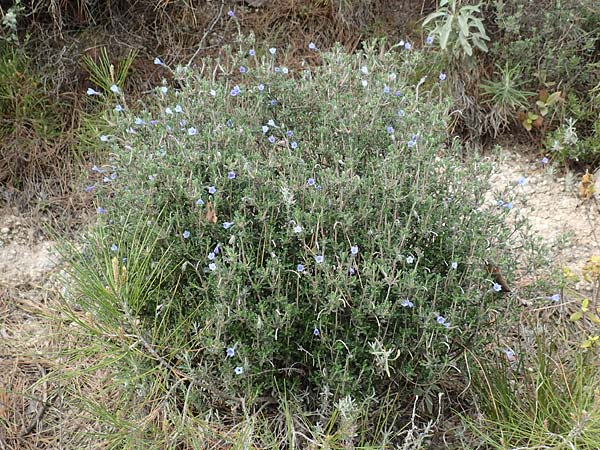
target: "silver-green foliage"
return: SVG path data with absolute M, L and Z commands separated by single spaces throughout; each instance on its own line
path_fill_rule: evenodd
M 427 27 L 430 23 L 434 26 L 430 34 L 438 39 L 439 45 L 442 50 L 450 50 L 456 55 L 472 57 L 474 47 L 483 52 L 487 52 L 488 48 L 485 42 L 490 40 L 486 32 L 480 13 L 480 5 L 466 5 L 458 8 L 457 4 L 457 0 L 441 0 L 439 9 L 428 16 L 423 23 L 423 27 Z

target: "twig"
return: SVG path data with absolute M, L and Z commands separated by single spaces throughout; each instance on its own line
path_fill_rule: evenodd
M 186 66 L 190 67 L 195 58 L 197 57 L 203 46 L 205 40 L 207 36 L 212 30 L 221 16 L 223 9 L 225 1 L 221 0 L 221 3 L 219 11 L 215 17 L 212 22 L 207 28 L 200 41 L 197 49 L 188 62 Z
M 47 391 L 45 388 L 44 397 L 41 401 L 42 405 L 41 408 L 39 408 L 35 417 L 23 430 L 20 434 L 20 437 L 24 437 L 28 435 L 40 422 L 43 416 L 47 410 L 49 405 Z M 37 368 L 38 366 L 42 379 L 46 374 L 44 368 L 39 364 L 37 364 Z

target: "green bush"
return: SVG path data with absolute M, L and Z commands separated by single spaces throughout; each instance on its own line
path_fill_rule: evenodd
M 482 205 L 488 168 L 479 162 L 465 162 L 456 157 L 459 148 L 446 146 L 446 103 L 436 86 L 426 93 L 405 82 L 411 75 L 404 60 L 412 58 L 412 51 L 385 53 L 376 48 L 350 56 L 340 50 L 322 54 L 322 67 L 293 74 L 278 64 L 282 57 L 263 50 L 250 57 L 247 48 L 224 61 L 204 61 L 204 72 L 176 70 L 181 88 L 158 86 L 137 114 L 125 107 L 125 96 L 108 118 L 114 133 L 100 137 L 111 157 L 107 163 L 93 168 L 89 190 L 96 192 L 98 219 L 94 235 L 75 262 L 79 268 L 76 278 L 83 293 L 76 302 L 96 314 L 100 323 L 120 324 L 131 335 L 138 328 L 149 361 L 170 367 L 202 385 L 191 400 L 204 409 L 245 397 L 245 405 L 269 402 L 281 392 L 303 402 L 309 411 L 319 411 L 348 395 L 363 402 L 394 393 L 424 396 L 427 407 L 459 376 L 456 369 L 466 346 L 476 353 L 484 349 L 488 312 L 498 298 L 482 260 L 490 258 L 504 266 L 511 258 L 503 216 L 508 209 Z

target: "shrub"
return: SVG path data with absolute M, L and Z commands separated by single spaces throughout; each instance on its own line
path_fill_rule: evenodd
M 423 92 L 406 83 L 411 52 L 392 53 L 373 48 L 351 56 L 339 49 L 321 55 L 323 66 L 289 74 L 278 51 L 257 50 L 252 57 L 245 48 L 226 60 L 204 61 L 204 72 L 176 71 L 182 87 L 158 86 L 137 114 L 127 108 L 124 96 L 108 119 L 115 133 L 100 137 L 111 156 L 107 164 L 93 167 L 90 189 L 96 192 L 98 215 L 95 236 L 73 260 L 80 270 L 75 278 L 85 290 L 77 301 L 103 321 L 122 324 L 130 337 L 139 326 L 139 339 L 148 350 L 146 364 L 161 364 L 196 381 L 201 387 L 192 398 L 198 408 L 215 407 L 245 399 L 245 404 L 266 404 L 280 393 L 303 402 L 308 411 L 321 412 L 345 396 L 367 403 L 391 392 L 402 395 L 422 394 L 428 407 L 456 376 L 455 368 L 466 346 L 476 353 L 483 348 L 488 309 L 494 307 L 497 296 L 482 261 L 489 258 L 504 266 L 510 259 L 503 216 L 508 209 L 483 206 L 487 168 L 478 161 L 466 162 L 456 158 L 459 148 L 446 146 L 446 101 L 437 95 L 439 89 Z

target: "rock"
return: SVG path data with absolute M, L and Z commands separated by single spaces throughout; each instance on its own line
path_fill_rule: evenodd
M 8 234 L 10 232 L 10 228 L 6 227 L 4 227 L 0 229 L 0 233 L 3 234 Z

